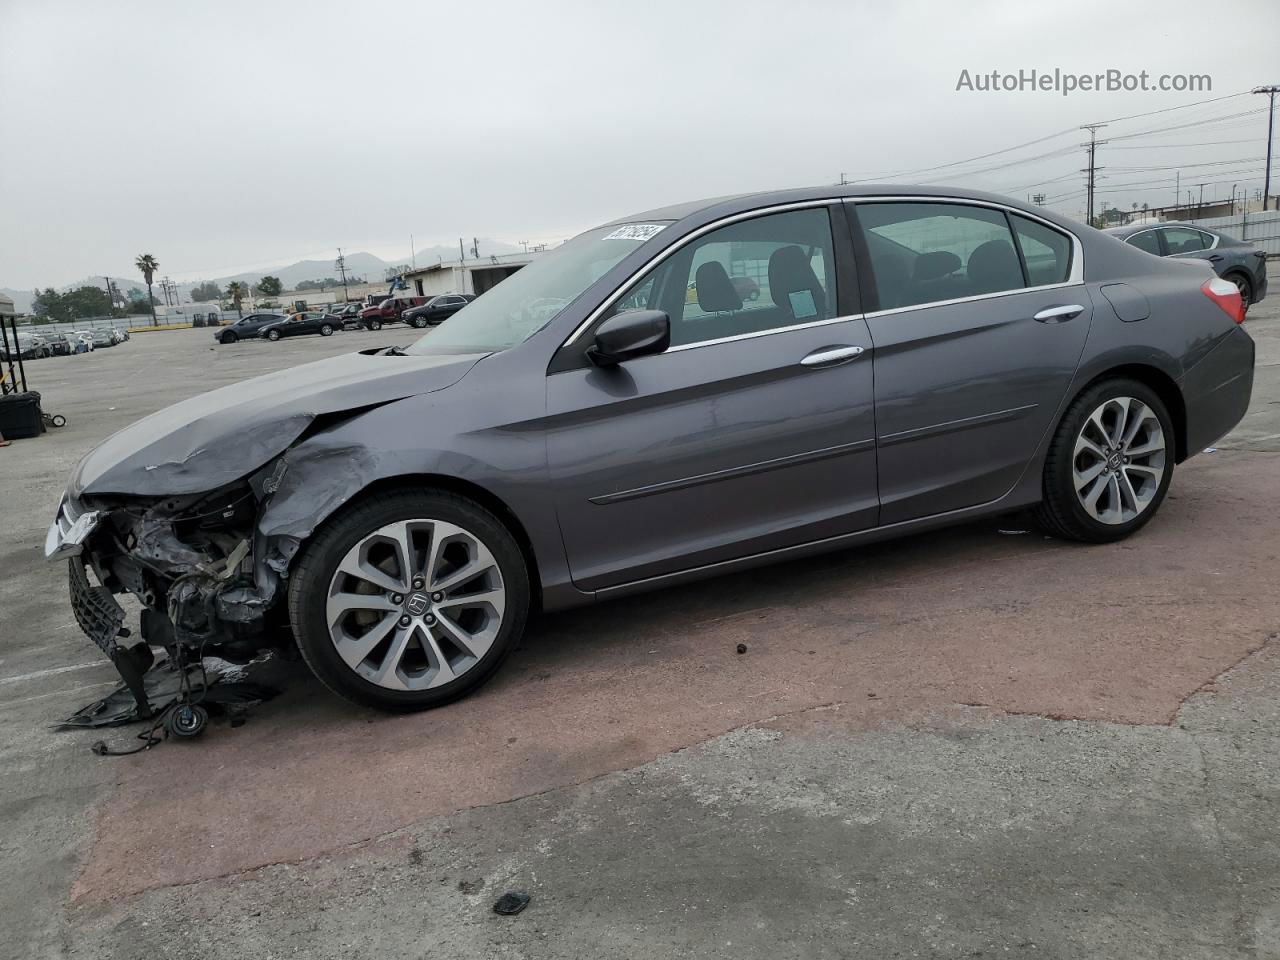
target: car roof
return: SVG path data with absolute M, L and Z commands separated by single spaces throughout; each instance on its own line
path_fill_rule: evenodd
M 1123 237 L 1132 235 L 1148 229 L 1175 227 L 1183 227 L 1193 229 L 1213 235 L 1222 235 L 1213 229 L 1193 222 L 1181 221 L 1163 221 L 1151 223 L 1133 224 L 1108 228 L 1101 231 L 1110 235 Z
M 736 194 L 672 204 L 608 221 L 602 227 L 641 222 L 678 221 L 694 217 L 705 220 L 764 207 L 817 200 L 892 197 L 968 199 L 997 204 L 1026 212 L 1069 229 L 1077 227 L 1075 221 L 1042 207 L 1022 202 L 1010 197 L 977 190 L 938 185 L 920 184 L 865 183 L 819 186 Z

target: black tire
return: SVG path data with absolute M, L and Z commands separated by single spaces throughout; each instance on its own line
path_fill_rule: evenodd
M 334 331 L 332 326 L 328 324 L 324 324 L 320 329 L 320 335 L 326 337 L 332 335 Z
M 1228 279 L 1236 285 L 1241 294 L 1244 311 L 1247 313 L 1251 303 L 1253 295 L 1252 290 L 1252 284 L 1248 277 L 1243 274 L 1237 273 L 1232 273 Z
M 1164 403 L 1155 391 L 1139 381 L 1127 378 L 1112 378 L 1095 383 L 1077 397 L 1065 413 L 1051 441 L 1043 472 L 1043 500 L 1034 510 L 1036 522 L 1049 534 L 1060 538 L 1092 543 L 1114 542 L 1129 536 L 1148 523 L 1158 510 L 1166 494 L 1173 475 L 1176 444 L 1173 422 Z M 1090 414 L 1109 398 L 1131 397 L 1140 401 L 1156 413 L 1165 442 L 1165 462 L 1159 485 L 1149 504 L 1130 521 L 1114 524 L 1104 523 L 1091 517 L 1080 502 L 1074 488 L 1073 468 L 1076 439 Z
M 220 342 L 225 345 L 232 344 L 238 341 L 238 336 L 230 331 L 221 335 Z
M 371 320 L 368 324 L 368 329 L 371 331 L 377 331 L 381 329 L 382 325 L 381 321 L 377 320 Z
M 532 596 L 527 567 L 517 542 L 498 517 L 469 499 L 447 492 L 406 490 L 371 494 L 332 517 L 305 546 L 289 579 L 288 600 L 289 617 L 301 654 L 318 679 L 331 691 L 354 703 L 392 712 L 409 712 L 442 706 L 474 691 L 492 676 L 523 635 Z M 325 611 L 328 588 L 338 564 L 356 543 L 384 525 L 411 518 L 430 518 L 457 524 L 477 535 L 496 559 L 507 594 L 505 617 L 492 646 L 476 664 L 455 680 L 433 689 L 418 691 L 395 691 L 380 687 L 355 673 L 339 656 L 330 636 Z
M 422 329 L 427 326 L 427 321 L 425 317 L 420 316 L 416 316 L 411 320 L 412 324 L 415 328 Z
M 269 330 L 267 333 L 267 338 L 271 341 L 277 341 L 281 339 L 281 333 L 277 330 Z

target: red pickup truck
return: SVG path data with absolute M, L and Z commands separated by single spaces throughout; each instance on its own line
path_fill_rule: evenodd
M 359 311 L 358 318 L 359 324 L 370 330 L 379 330 L 383 323 L 399 321 L 404 310 L 425 304 L 430 298 L 421 296 L 416 297 L 388 298 L 381 301 L 378 305 L 367 307 Z

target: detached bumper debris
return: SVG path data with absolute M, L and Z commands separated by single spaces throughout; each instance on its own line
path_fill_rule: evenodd
M 516 915 L 525 909 L 531 900 L 530 894 L 517 890 L 504 893 L 493 905 L 493 912 L 506 916 Z
M 182 675 L 173 661 L 163 660 L 141 675 L 141 684 L 151 712 L 144 716 L 128 683 L 122 683 L 106 696 L 87 704 L 55 726 L 62 729 L 95 728 L 121 726 L 149 719 L 164 712 L 182 697 L 184 688 Z M 279 691 L 272 687 L 244 679 L 244 669 L 220 660 L 217 667 L 207 660 L 204 665 L 198 663 L 186 665 L 186 688 L 189 697 L 215 714 L 234 716 L 250 707 L 275 697 Z M 127 648 L 130 652 L 139 648 Z

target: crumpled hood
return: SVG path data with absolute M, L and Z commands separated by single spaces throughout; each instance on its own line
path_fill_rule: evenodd
M 261 376 L 199 395 L 159 411 L 114 434 L 87 455 L 73 473 L 69 489 L 72 496 L 110 494 L 149 496 L 188 495 L 212 490 L 250 474 L 289 447 L 318 416 L 365 408 L 442 389 L 458 382 L 484 355 L 395 356 L 352 353 Z

